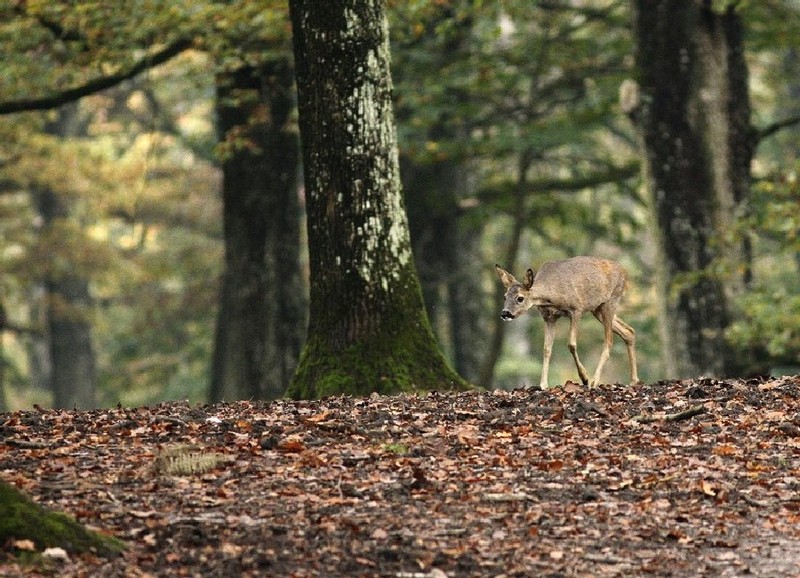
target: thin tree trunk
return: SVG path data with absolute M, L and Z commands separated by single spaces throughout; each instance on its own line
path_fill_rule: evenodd
M 486 346 L 486 314 L 481 287 L 481 276 L 476 268 L 480 231 L 464 222 L 459 202 L 467 185 L 467 171 L 463 164 L 455 161 L 432 161 L 426 164 L 404 159 L 401 164 L 413 248 L 427 313 L 442 348 L 449 353 L 457 372 L 471 381 L 477 381 L 482 353 Z
M 4 412 L 8 411 L 8 407 L 6 398 L 5 381 L 5 367 L 6 365 L 4 347 L 3 336 L 6 326 L 6 316 L 5 309 L 1 301 L 0 304 L 0 412 Z
M 459 376 L 448 366 L 434 339 L 422 302 L 420 287 L 413 260 L 407 219 L 400 186 L 396 134 L 393 115 L 387 22 L 383 3 L 376 0 L 338 0 L 327 2 L 292 0 L 289 5 L 292 18 L 306 187 L 311 278 L 311 314 L 308 339 L 289 393 L 294 397 L 313 397 L 341 393 L 360 394 L 466 386 Z
M 453 347 L 453 362 L 457 372 L 471 382 L 477 383 L 480 375 L 483 353 L 488 345 L 488 334 L 489 320 L 494 312 L 486 309 L 485 296 L 482 286 L 484 267 L 475 267 L 480 261 L 480 230 L 460 217 L 456 223 L 457 230 L 454 257 L 455 265 L 447 281 L 449 304 L 449 317 Z
M 301 276 L 300 253 L 300 210 L 297 187 L 297 175 L 300 156 L 298 138 L 292 127 L 291 113 L 294 109 L 292 69 L 287 59 L 277 59 L 257 68 L 247 67 L 219 77 L 217 107 L 220 139 L 229 150 L 223 164 L 223 185 L 225 260 L 215 341 L 210 398 L 214 401 L 225 399 L 273 399 L 282 395 L 294 372 L 305 332 L 306 299 Z
M 93 305 L 87 274 L 74 265 L 79 256 L 61 253 L 44 255 L 49 261 L 46 275 L 43 284 L 45 289 L 46 335 L 51 372 L 49 385 L 53 393 L 53 406 L 59 408 L 70 408 L 91 409 L 96 407 L 96 362 L 92 339 L 92 327 L 91 318 Z M 48 243 L 60 242 L 59 235 L 68 234 L 71 208 L 63 194 L 44 184 L 33 192 L 42 222 L 40 234 Z M 47 132 L 62 138 L 73 138 L 86 133 L 78 114 L 77 103 L 61 107 L 55 120 L 46 128 Z M 58 250 L 69 251 L 70 242 Z
M 95 391 L 96 387 L 96 378 L 95 355 L 92 343 L 92 333 L 89 319 L 92 302 L 87 281 L 79 277 L 68 277 L 50 281 L 46 284 L 49 296 L 48 324 L 52 369 L 53 406 L 57 408 L 68 408 L 93 409 L 96 405 Z
M 87 279 L 72 269 L 61 268 L 55 260 L 51 265 L 44 283 L 48 348 L 50 368 L 50 387 L 53 393 L 53 406 L 57 408 L 70 408 L 91 409 L 96 406 L 96 378 L 95 355 L 92 343 L 91 315 L 92 300 Z M 55 191 L 44 189 L 37 192 L 39 211 L 43 221 L 42 235 L 52 235 L 68 215 L 68 208 Z
M 518 180 L 514 200 L 514 211 L 512 217 L 513 225 L 506 249 L 502 266 L 508 270 L 515 270 L 522 238 L 529 216 L 526 204 L 527 172 L 531 162 L 529 153 L 523 152 L 520 156 L 518 172 Z M 494 371 L 502 351 L 505 333 L 505 323 L 499 315 L 505 290 L 502 285 L 498 283 L 495 290 L 495 302 L 497 306 L 497 313 L 493 319 L 490 341 L 480 371 L 478 385 L 485 388 L 491 388 L 494 376 Z

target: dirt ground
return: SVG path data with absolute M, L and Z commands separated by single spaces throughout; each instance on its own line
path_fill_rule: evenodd
M 38 502 L 67 512 L 87 525 L 127 541 L 128 550 L 116 560 L 73 554 L 65 561 L 43 561 L 21 568 L 12 556 L 20 543 L 0 544 L 0 575 L 115 577 L 178 576 L 283 576 L 435 578 L 471 576 L 565 577 L 660 576 L 800 576 L 800 376 L 751 380 L 700 380 L 588 389 L 572 384 L 553 389 L 431 394 L 361 398 L 339 397 L 315 401 L 242 402 L 191 407 L 183 403 L 83 412 L 36 410 L 0 414 L 0 477 L 30 494 Z

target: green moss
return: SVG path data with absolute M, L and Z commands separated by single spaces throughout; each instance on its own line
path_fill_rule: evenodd
M 388 443 L 383 445 L 383 449 L 388 452 L 396 455 L 403 456 L 409 454 L 410 448 L 406 444 L 398 443 Z
M 124 543 L 116 538 L 89 531 L 66 514 L 51 511 L 33 502 L 20 492 L 7 483 L 0 481 L 0 543 L 5 543 L 12 538 L 18 540 L 25 539 L 30 540 L 41 550 L 48 547 L 60 547 L 71 553 L 93 552 L 100 556 L 109 557 L 119 554 L 125 547 Z
M 454 389 L 463 390 L 472 387 L 449 367 L 429 330 L 424 327 L 418 327 L 413 331 L 409 330 L 382 338 L 363 339 L 341 351 L 332 351 L 320 336 L 309 336 L 294 378 L 287 392 L 287 396 L 297 399 L 309 399 L 335 395 L 368 395 L 374 392 L 387 395 L 405 392 Z

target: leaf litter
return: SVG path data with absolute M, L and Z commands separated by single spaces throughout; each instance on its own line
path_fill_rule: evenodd
M 129 549 L 119 558 L 108 560 L 89 555 L 46 559 L 33 566 L 19 566 L 19 541 L 0 546 L 0 575 L 143 577 L 166 576 L 375 576 L 429 578 L 472 576 L 800 576 L 800 376 L 743 380 L 700 379 L 631 386 L 609 385 L 589 390 L 571 383 L 552 389 L 332 398 L 313 401 L 239 402 L 192 406 L 177 402 L 145 407 L 88 411 L 30 410 L 0 414 L 0 476 L 45 505 L 67 512 L 86 525 L 126 540 Z

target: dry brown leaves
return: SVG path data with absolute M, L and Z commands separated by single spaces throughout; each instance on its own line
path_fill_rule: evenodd
M 381 576 L 428 578 L 451 576 L 800 576 L 800 377 L 781 379 L 667 382 L 638 386 L 605 386 L 591 390 L 571 384 L 551 390 L 328 399 L 308 402 L 236 403 L 191 407 L 179 403 L 86 412 L 24 411 L 0 415 L 0 475 L 46 505 L 66 511 L 89 526 L 116 534 L 130 545 L 124 557 L 109 561 L 89 556 L 45 562 L 24 572 L 64 576 Z M 162 463 L 182 447 L 191 448 L 183 475 L 169 475 Z M 22 571 L 10 556 L 13 543 L 0 550 L 0 575 L 16 576 Z

